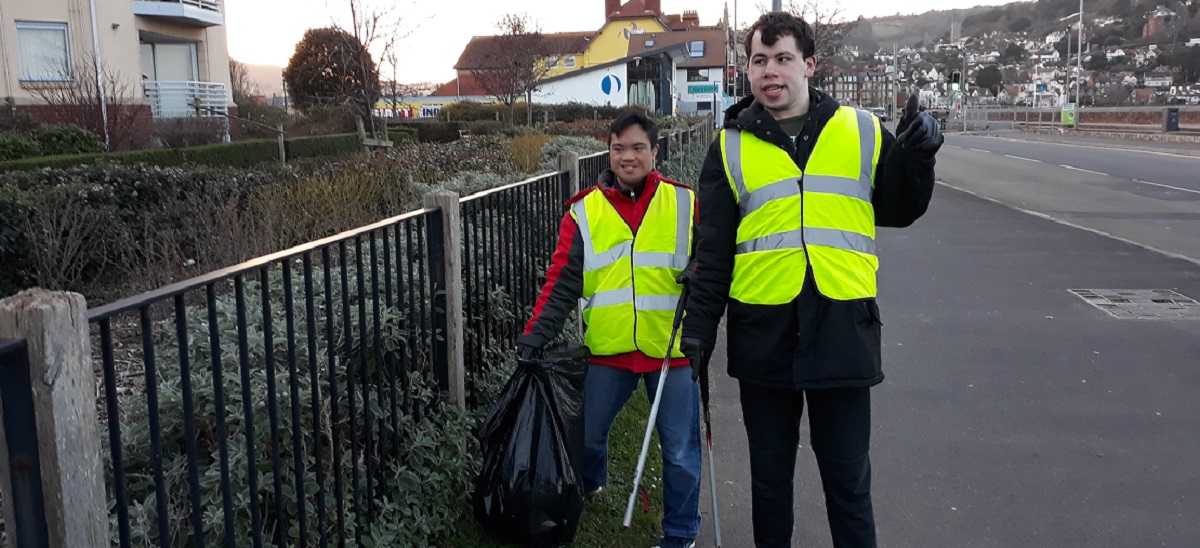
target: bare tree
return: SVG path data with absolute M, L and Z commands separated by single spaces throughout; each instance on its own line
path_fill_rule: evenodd
M 351 34 L 366 48 L 370 50 L 377 44 L 381 45 L 381 50 L 375 53 L 381 61 L 396 42 L 395 34 L 400 30 L 400 18 L 393 15 L 393 6 L 379 8 L 367 5 L 363 0 L 347 0 L 347 4 L 350 14 L 350 28 L 345 29 Z
M 234 102 L 240 106 L 248 99 L 252 90 L 247 66 L 231 57 L 229 60 L 229 67 L 231 79 L 231 91 Z
M 145 144 L 147 135 L 140 127 L 147 114 L 136 106 L 134 99 L 141 95 L 140 90 L 135 91 L 124 76 L 119 72 L 98 63 L 95 56 L 84 56 L 72 69 L 64 67 L 59 70 L 59 81 L 31 86 L 29 91 L 47 105 L 50 114 L 53 119 L 91 131 L 104 139 L 107 150 L 126 150 L 138 148 Z
M 399 106 L 397 100 L 400 97 L 412 97 L 416 96 L 418 92 L 417 87 L 410 84 L 402 83 L 398 81 L 399 73 L 399 57 L 396 51 L 392 49 L 384 61 L 391 69 L 392 78 L 381 82 L 382 89 L 387 90 L 389 98 L 389 107 L 393 119 L 399 117 Z
M 390 65 L 394 84 L 398 70 L 399 58 L 396 52 L 399 42 L 412 34 L 413 29 L 405 26 L 403 17 L 395 13 L 396 4 L 388 4 L 384 7 L 373 5 L 366 0 L 345 0 L 350 14 L 349 28 L 344 29 L 351 35 L 382 64 L 386 62 Z M 372 115 L 369 125 L 374 132 L 374 117 Z M 359 75 L 365 80 L 369 78 L 367 74 Z M 393 96 L 396 90 L 392 88 Z
M 823 62 L 834 57 L 842 43 L 846 39 L 861 20 L 847 20 L 843 8 L 838 0 L 829 0 L 825 2 L 821 0 L 788 0 L 782 5 L 785 11 L 798 15 L 813 26 L 815 37 L 815 55 L 817 66 L 811 81 L 815 87 L 821 87 L 826 79 L 834 72 L 835 66 Z M 764 13 L 770 10 L 764 5 L 758 4 L 759 11 Z M 746 36 L 747 41 L 753 37 Z
M 400 93 L 407 91 L 408 87 L 398 82 L 398 73 L 399 57 L 395 49 L 390 49 L 382 60 L 385 63 L 391 68 L 391 79 L 383 82 L 381 87 L 389 91 L 389 104 L 392 118 L 398 118 L 398 108 L 396 100 Z
M 89 268 L 103 269 L 111 260 L 111 253 L 96 251 L 104 249 L 106 240 L 100 227 L 113 225 L 113 220 L 108 218 L 96 207 L 89 205 L 86 193 L 40 192 L 30 194 L 34 204 L 28 217 L 18 220 L 18 226 L 32 244 L 30 256 L 37 284 L 51 290 L 79 290 Z
M 546 59 L 552 52 L 548 41 L 526 14 L 506 14 L 497 25 L 502 33 L 494 37 L 495 43 L 489 45 L 479 62 L 480 67 L 474 67 L 474 75 L 483 89 L 501 103 L 508 107 L 510 125 L 514 122 L 516 100 L 525 97 L 528 105 L 539 81 L 545 78 L 549 69 Z

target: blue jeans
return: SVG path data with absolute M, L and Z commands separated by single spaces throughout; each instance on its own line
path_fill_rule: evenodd
M 702 446 L 699 419 L 698 385 L 692 380 L 690 367 L 673 367 L 668 372 L 656 424 L 663 457 L 663 486 L 664 514 L 662 525 L 664 535 L 691 539 L 698 536 L 701 519 L 699 508 L 702 462 Z M 606 484 L 609 431 L 614 420 L 637 386 L 639 379 L 644 379 L 649 400 L 652 404 L 659 377 L 660 371 L 641 374 L 613 367 L 591 364 L 585 382 L 586 394 L 584 416 L 585 446 L 582 475 L 585 488 L 590 491 Z

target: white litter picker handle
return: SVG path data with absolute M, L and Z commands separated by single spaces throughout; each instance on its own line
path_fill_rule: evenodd
M 636 469 L 634 481 L 623 522 L 623 526 L 627 528 L 631 525 L 633 511 L 645 465 L 652 433 L 660 406 L 662 393 L 667 379 L 671 358 L 671 351 L 674 347 L 676 338 L 682 321 L 686 299 L 688 291 L 688 287 L 685 283 L 679 298 L 667 347 L 655 393 Z
M 662 393 L 669 367 L 670 359 L 669 355 L 664 361 L 652 406 L 650 412 L 646 431 L 644 437 L 635 475 L 633 486 L 629 499 L 623 522 L 623 526 L 627 528 L 631 525 L 633 511 L 639 489 L 653 429 L 659 409 Z

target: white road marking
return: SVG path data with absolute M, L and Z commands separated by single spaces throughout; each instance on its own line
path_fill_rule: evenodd
M 1174 153 L 1125 148 L 1117 146 L 1102 146 L 1047 142 L 1049 141 L 1036 141 L 995 136 L 990 138 L 1013 142 L 1016 143 L 1061 146 L 1079 148 L 1085 148 L 1109 151 L 1117 151 L 1157 155 L 1186 160 L 1200 160 L 1200 157 Z
M 1059 166 L 1067 169 L 1072 170 L 1094 174 L 1104 176 L 1109 176 L 1108 174 L 1100 172 L 1079 168 L 1068 165 L 1061 165 Z
M 1191 189 L 1176 187 L 1174 186 L 1134 179 L 1133 182 L 1143 184 L 1161 187 L 1178 191 L 1186 192 L 1191 193 L 1200 194 L 1200 191 Z
M 1158 248 L 1112 234 L 1101 230 L 1088 227 L 1053 217 L 1053 216 L 1017 206 L 964 188 L 939 179 L 937 183 L 991 202 L 1005 206 L 1029 215 L 1045 219 L 1063 225 L 1093 233 L 1170 257 L 1183 260 L 1200 266 L 1200 259 L 1195 258 Z
M 971 148 L 968 149 L 970 150 L 980 152 L 991 152 L 991 151 L 983 149 Z
M 1017 156 L 1005 154 L 1006 157 L 1029 162 L 1038 163 L 1042 163 L 1042 161 L 1034 159 Z

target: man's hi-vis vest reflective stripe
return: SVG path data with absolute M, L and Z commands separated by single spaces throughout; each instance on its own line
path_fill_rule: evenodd
M 583 289 L 580 305 L 587 328 L 584 341 L 593 355 L 616 355 L 638 350 L 653 358 L 665 358 L 673 318 L 682 287 L 675 281 L 689 262 L 695 200 L 691 190 L 660 182 L 636 234 L 602 193 L 595 190 L 573 205 L 571 211 L 580 229 L 584 246 Z M 682 357 L 677 339 L 670 356 Z
M 872 201 L 875 171 L 883 139 L 878 119 L 868 112 L 841 106 L 820 134 L 804 172 L 799 168 L 788 152 L 749 133 L 724 129 L 720 139 L 726 173 L 741 211 L 730 297 L 747 304 L 773 305 L 787 303 L 799 295 L 809 264 L 820 293 L 833 300 L 851 300 L 875 297 L 878 260 L 875 250 L 875 222 Z

